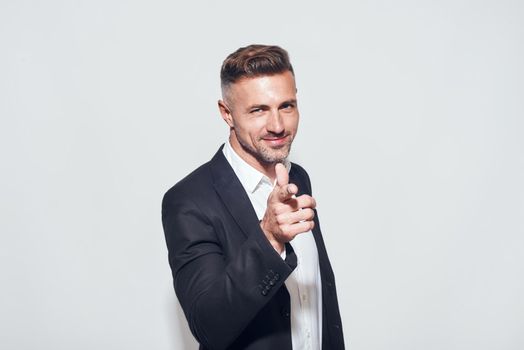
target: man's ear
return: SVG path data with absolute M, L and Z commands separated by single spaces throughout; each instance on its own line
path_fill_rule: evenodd
M 223 100 L 218 100 L 218 105 L 221 115 L 223 119 L 228 125 L 231 128 L 235 127 L 234 126 L 233 120 L 230 109 L 227 107 Z

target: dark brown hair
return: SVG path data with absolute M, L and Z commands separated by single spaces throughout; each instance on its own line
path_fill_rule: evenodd
M 287 51 L 278 46 L 260 45 L 251 45 L 240 48 L 228 56 L 223 62 L 220 75 L 221 79 L 221 85 L 223 89 L 245 77 L 249 78 L 267 75 L 272 75 L 282 73 L 289 71 L 294 74 L 293 68 L 290 62 Z

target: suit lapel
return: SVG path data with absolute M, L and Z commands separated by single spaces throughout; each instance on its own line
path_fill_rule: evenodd
M 242 231 L 244 235 L 249 236 L 258 226 L 259 222 L 254 209 L 242 185 L 228 162 L 222 152 L 223 144 L 211 161 L 211 168 L 214 184 L 214 188 L 229 212 Z
M 315 209 L 315 215 L 314 219 L 315 225 L 312 231 L 313 235 L 317 248 L 319 260 L 319 265 L 321 272 L 322 278 L 331 278 L 327 276 L 326 277 L 326 273 L 330 275 L 331 267 L 329 261 L 327 257 L 327 253 L 325 245 L 322 236 L 317 212 Z M 297 195 L 307 194 L 311 195 L 311 189 L 305 179 L 303 179 L 298 171 L 293 171 L 294 168 L 292 166 L 290 174 L 290 183 L 293 183 L 297 185 L 299 189 L 299 193 Z
M 304 194 L 311 195 L 311 190 L 305 180 L 300 175 L 298 171 L 294 170 L 293 165 L 290 174 L 290 183 L 296 184 L 299 190 L 297 196 Z M 319 258 L 325 253 L 325 249 L 320 232 L 319 224 L 317 218 L 317 213 L 315 209 L 315 226 L 312 231 L 319 254 Z

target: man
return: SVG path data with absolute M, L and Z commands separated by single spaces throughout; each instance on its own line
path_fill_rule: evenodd
M 226 58 L 221 68 L 222 99 L 218 103 L 220 113 L 230 129 L 229 140 L 220 148 L 211 161 L 201 166 L 169 190 L 163 198 L 162 216 L 175 290 L 192 332 L 201 345 L 200 349 L 344 349 L 344 343 L 333 274 L 322 238 L 308 175 L 303 168 L 287 160 L 299 121 L 294 73 L 286 51 L 276 46 L 252 45 L 237 50 Z

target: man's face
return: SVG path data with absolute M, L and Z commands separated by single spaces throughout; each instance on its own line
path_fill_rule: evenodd
M 289 71 L 281 74 L 242 79 L 230 86 L 224 94 L 224 101 L 219 101 L 219 105 L 222 116 L 231 129 L 230 141 L 233 148 L 244 160 L 256 168 L 264 167 L 283 161 L 289 154 L 291 145 L 297 131 L 299 116 L 296 95 L 296 87 L 293 74 Z

